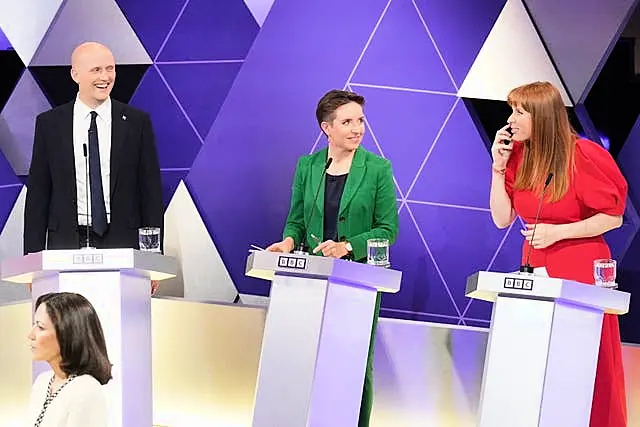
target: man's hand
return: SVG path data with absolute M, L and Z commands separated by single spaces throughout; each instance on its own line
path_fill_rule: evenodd
M 153 296 L 155 294 L 159 287 L 159 282 L 156 280 L 152 280 L 151 283 L 151 296 Z

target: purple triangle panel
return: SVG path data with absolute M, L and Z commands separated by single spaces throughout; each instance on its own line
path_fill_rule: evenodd
M 12 50 L 13 49 L 11 44 L 4 33 L 0 27 L 0 51 L 8 50 Z
M 505 232 L 496 228 L 489 212 L 412 203 L 408 204 L 438 266 L 459 308 L 463 311 L 470 299 L 465 296 L 466 278 L 480 270 L 485 270 L 497 250 Z
M 475 59 L 497 19 L 507 0 L 449 0 L 445 1 L 417 0 L 415 2 L 442 56 L 458 87 L 462 84 Z
M 627 180 L 629 187 L 629 196 L 635 207 L 640 207 L 640 168 L 637 166 L 640 165 L 640 116 L 636 121 L 625 143 L 616 159 L 620 168 Z
M 444 283 L 438 274 L 437 270 L 420 237 L 417 229 L 405 207 L 400 212 L 400 231 L 396 243 L 390 247 L 390 257 L 392 268 L 403 272 L 400 292 L 393 294 L 383 294 L 383 307 L 398 310 L 398 316 L 402 313 L 404 318 L 409 315 L 422 315 L 426 313 L 456 317 L 460 317 Z
M 196 63 L 192 64 L 167 64 L 158 66 L 163 75 L 200 134 L 206 136 L 240 68 L 243 63 Z
M 398 183 L 402 191 L 406 193 L 419 170 L 420 166 L 432 145 L 443 123 L 450 112 L 456 100 L 455 96 L 363 87 L 353 87 L 366 98 L 365 114 L 372 130 L 386 157 L 391 160 Z M 395 120 L 389 120 L 390 110 L 401 117 L 401 125 Z
M 188 170 L 161 170 L 162 185 L 163 199 L 163 203 L 165 210 L 168 206 L 181 180 L 185 178 L 188 173 Z
M 489 195 L 491 180 L 491 159 L 484 145 L 483 140 L 473 122 L 463 102 L 459 101 L 444 128 L 412 191 L 409 195 L 408 199 L 489 209 Z
M 520 233 L 521 227 L 520 219 L 516 219 L 512 227 L 506 231 L 508 233 L 491 266 L 488 271 L 503 272 L 511 272 L 518 271 L 521 261 L 523 238 Z M 472 299 L 465 315 L 465 318 L 490 320 L 493 304 L 482 300 Z
M 7 160 L 4 154 L 0 152 L 0 188 L 18 185 L 18 187 L 21 182 L 15 173 L 9 162 Z M 0 115 L 0 126 L 4 126 L 2 122 L 3 119 Z
M 397 87 L 420 89 L 452 93 L 457 92 L 428 33 L 420 19 L 418 12 L 411 1 L 395 1 L 390 4 L 384 17 L 380 23 L 353 77 L 351 82 Z
M 116 3 L 120 8 L 134 31 L 153 60 L 157 54 L 159 50 L 177 19 L 182 8 L 186 0 L 165 0 L 151 4 L 140 0 L 116 0 Z
M 158 152 L 160 167 L 164 169 L 169 168 L 190 168 L 193 162 L 201 148 L 202 144 L 194 130 L 188 118 L 179 108 L 178 102 L 162 79 L 156 67 L 152 66 L 148 70 L 131 100 L 131 105 L 142 109 L 149 113 L 152 120 Z
M 165 45 L 158 57 L 158 61 L 190 61 L 244 59 L 259 31 L 259 27 L 243 0 L 212 1 L 208 0 L 191 0 L 188 4 Z

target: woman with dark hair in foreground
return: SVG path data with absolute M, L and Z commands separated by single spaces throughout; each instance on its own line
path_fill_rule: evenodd
M 108 419 L 106 400 L 101 387 L 111 379 L 111 364 L 108 358 L 104 336 L 99 318 L 93 306 L 85 297 L 74 293 L 51 293 L 40 296 L 36 301 L 33 326 L 28 336 L 31 346 L 33 360 L 47 362 L 52 370 L 38 376 L 33 385 L 30 399 L 27 427 L 106 427 Z

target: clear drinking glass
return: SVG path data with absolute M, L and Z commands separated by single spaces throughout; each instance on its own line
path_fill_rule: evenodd
M 389 239 L 382 239 L 376 238 L 367 240 L 367 263 L 371 265 L 381 266 L 386 268 L 390 267 L 389 254 Z
M 139 229 L 139 248 L 141 251 L 154 252 L 160 253 L 160 227 L 143 227 Z
M 595 285 L 597 286 L 615 289 L 617 288 L 616 277 L 616 261 L 612 259 L 595 259 L 594 262 L 594 273 Z

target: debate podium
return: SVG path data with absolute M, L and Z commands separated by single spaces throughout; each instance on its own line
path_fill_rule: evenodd
M 5 261 L 1 265 L 2 280 L 19 284 L 32 284 L 32 300 L 34 304 L 40 295 L 51 292 L 74 292 L 85 296 L 95 308 L 100 319 L 105 336 L 109 358 L 113 366 L 113 379 L 104 387 L 109 406 L 109 427 L 151 426 L 153 422 L 152 393 L 152 362 L 150 281 L 169 279 L 177 274 L 177 263 L 175 259 L 159 254 L 130 249 L 80 249 L 75 250 L 48 250 Z M 41 372 L 49 369 L 48 365 L 35 362 L 33 380 Z M 25 335 L 29 331 L 25 324 Z
M 252 427 L 298 427 L 357 426 L 377 292 L 399 292 L 402 272 L 339 259 L 317 256 L 277 253 L 258 251 L 250 254 L 247 260 L 246 275 L 272 281 L 261 351 Z
M 479 427 L 588 427 L 603 318 L 603 313 L 623 314 L 628 311 L 630 297 L 628 293 L 545 276 L 511 273 L 502 273 L 481 271 L 467 278 L 466 296 L 494 303 L 485 361 L 479 410 Z

